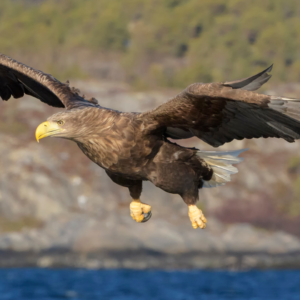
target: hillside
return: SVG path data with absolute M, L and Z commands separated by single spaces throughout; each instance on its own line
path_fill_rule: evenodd
M 183 87 L 193 82 L 201 82 L 231 80 L 257 72 L 275 62 L 274 82 L 298 82 L 300 78 L 300 39 L 298 38 L 300 29 L 300 9 L 297 0 L 252 0 L 214 0 L 169 0 L 163 1 L 123 0 L 66 0 L 62 1 L 48 0 L 41 1 L 25 0 L 2 0 L 0 4 L 0 51 L 36 67 L 45 70 L 62 79 L 93 77 L 125 81 L 140 89 L 162 86 L 173 87 Z

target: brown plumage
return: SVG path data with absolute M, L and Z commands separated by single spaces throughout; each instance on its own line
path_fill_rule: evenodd
M 43 102 L 55 107 L 66 107 L 65 111 L 53 115 L 38 127 L 36 134 L 38 140 L 47 136 L 61 137 L 76 142 L 85 155 L 105 170 L 109 177 L 117 184 L 128 187 L 133 200 L 130 206 L 132 216 L 137 222 L 146 221 L 151 217 L 151 207 L 138 201 L 142 190 L 142 181 L 148 180 L 158 187 L 170 193 L 179 194 L 189 206 L 189 215 L 194 228 L 204 228 L 206 220 L 200 210 L 194 205 L 198 199 L 198 188 L 211 187 L 224 184 L 230 180 L 230 175 L 236 173 L 237 169 L 231 165 L 243 160 L 237 156 L 243 151 L 221 152 L 203 151 L 193 148 L 185 148 L 171 142 L 166 138 L 183 139 L 196 136 L 211 145 L 217 147 L 235 139 L 270 137 L 282 138 L 290 142 L 300 138 L 300 100 L 258 94 L 253 92 L 269 79 L 272 66 L 257 75 L 237 81 L 218 83 L 196 83 L 189 86 L 184 91 L 156 109 L 145 113 L 125 113 L 101 107 L 95 98 L 86 101 L 75 88 L 70 88 L 68 83 L 64 84 L 49 75 L 26 66 L 0 53 L 0 95 L 3 100 L 8 100 L 12 97 L 19 98 L 27 94 L 39 99 Z

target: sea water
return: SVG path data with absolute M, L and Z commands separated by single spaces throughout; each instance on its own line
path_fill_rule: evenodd
M 150 270 L 141 271 L 135 270 L 96 270 L 74 269 L 0 269 L 0 300 L 41 300 L 74 299 L 86 299 L 95 300 L 99 299 L 120 300 L 158 300 L 162 299 L 183 300 L 201 299 L 220 300 L 227 299 L 254 300 L 300 300 L 300 271 L 252 271 L 242 272 L 193 270 L 189 271 L 172 271 Z

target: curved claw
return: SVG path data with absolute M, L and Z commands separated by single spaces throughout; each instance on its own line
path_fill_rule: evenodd
M 144 223 L 148 221 L 152 216 L 152 212 L 150 211 L 147 213 L 142 214 L 144 215 L 144 219 L 140 222 Z

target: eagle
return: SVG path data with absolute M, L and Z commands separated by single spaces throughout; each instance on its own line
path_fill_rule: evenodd
M 36 128 L 36 141 L 46 137 L 64 138 L 75 142 L 85 155 L 92 161 L 105 170 L 106 174 L 117 184 L 128 188 L 132 201 L 129 206 L 131 217 L 139 223 L 148 221 L 151 217 L 151 206 L 140 201 L 143 181 L 150 181 L 157 187 L 169 193 L 180 195 L 188 208 L 188 214 L 193 228 L 205 229 L 207 220 L 202 212 L 196 205 L 200 188 L 221 186 L 230 181 L 230 176 L 238 172 L 234 165 L 242 161 L 240 153 L 246 150 L 220 152 L 216 151 L 202 151 L 198 149 L 182 147 L 168 139 L 187 139 L 195 136 L 215 148 L 234 140 L 275 137 L 285 139 L 288 143 L 300 138 L 300 99 L 296 99 L 260 94 L 254 92 L 270 79 L 272 66 L 255 75 L 241 80 L 210 83 L 195 83 L 190 85 L 183 91 L 165 103 L 150 111 L 144 112 L 122 112 L 101 106 L 96 99 L 85 99 L 76 88 L 70 88 L 69 84 L 60 82 L 52 76 L 18 62 L 0 53 L 0 96 L 5 102 L 12 97 L 20 98 L 27 94 L 51 106 L 65 109 L 53 115 Z

